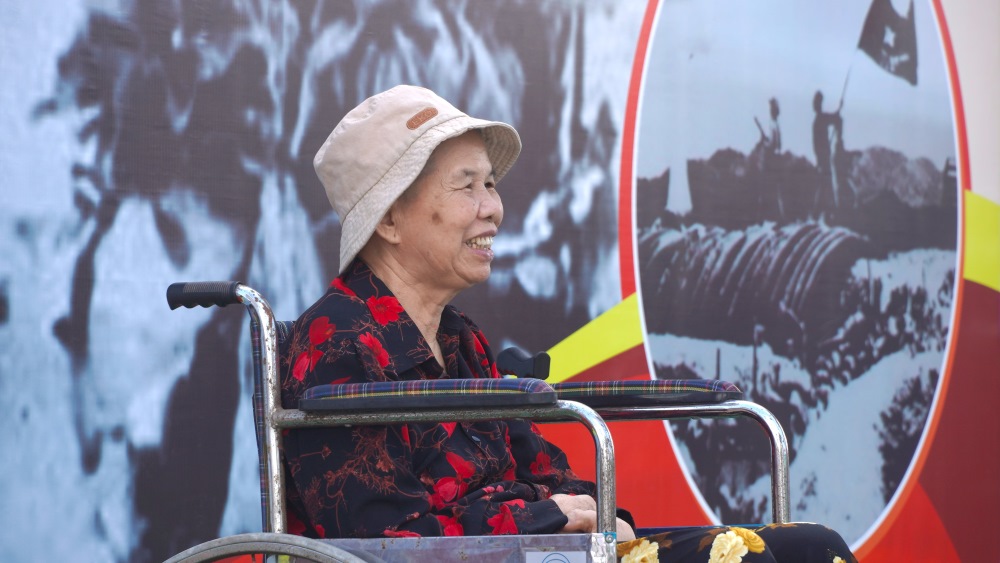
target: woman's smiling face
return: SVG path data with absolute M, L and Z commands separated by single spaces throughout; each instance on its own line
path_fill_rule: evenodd
M 439 144 L 424 169 L 408 190 L 393 206 L 391 212 L 399 234 L 396 257 L 417 282 L 456 292 L 486 280 L 490 275 L 493 256 L 492 243 L 503 216 L 503 206 L 495 185 L 493 169 L 481 134 L 477 131 L 471 131 Z

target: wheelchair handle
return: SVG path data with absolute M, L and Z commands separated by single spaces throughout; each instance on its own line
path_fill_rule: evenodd
M 497 369 L 501 375 L 513 375 L 520 378 L 533 378 L 543 380 L 549 378 L 550 358 L 547 352 L 540 352 L 532 356 L 523 350 L 515 347 L 511 347 L 504 350 L 499 353 L 496 360 Z
M 237 288 L 243 283 L 236 281 L 218 281 L 214 282 L 180 282 L 171 284 L 167 289 L 166 295 L 168 304 L 172 310 L 182 306 L 189 308 L 199 306 L 208 308 L 214 305 L 221 307 L 242 302 L 237 293 Z

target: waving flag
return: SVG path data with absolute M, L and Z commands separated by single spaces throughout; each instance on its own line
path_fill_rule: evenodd
M 917 52 L 913 0 L 905 17 L 896 12 L 890 0 L 873 0 L 863 27 L 858 47 L 866 53 L 882 68 L 914 85 L 917 83 Z

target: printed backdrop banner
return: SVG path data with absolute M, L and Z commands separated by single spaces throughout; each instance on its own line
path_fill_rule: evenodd
M 341 116 L 369 95 L 403 82 L 428 86 L 473 115 L 513 123 L 526 150 L 499 188 L 506 208 L 491 279 L 457 298 L 497 346 L 551 351 L 555 380 L 702 378 L 731 380 L 780 419 L 791 443 L 792 518 L 826 523 L 841 532 L 866 561 L 974 559 L 1000 522 L 1000 415 L 977 405 L 1000 388 L 1000 188 L 972 185 L 967 124 L 978 116 L 964 106 L 958 73 L 984 73 L 975 57 L 956 60 L 945 8 L 961 0 L 849 0 L 834 7 L 794 1 L 565 0 L 476 2 L 429 0 L 37 2 L 29 7 L 4 0 L 0 158 L 4 178 L 0 274 L 0 492 L 6 517 L 0 531 L 0 560 L 159 561 L 204 540 L 261 529 L 247 321 L 242 308 L 169 311 L 163 293 L 172 281 L 240 279 L 265 294 L 280 319 L 293 319 L 320 295 L 336 272 L 340 226 L 311 167 L 312 156 Z M 767 442 L 751 422 L 730 420 L 615 423 L 619 501 L 646 526 L 764 521 L 771 515 Z M 589 437 L 568 424 L 544 428 L 567 451 L 582 475 L 593 472 Z

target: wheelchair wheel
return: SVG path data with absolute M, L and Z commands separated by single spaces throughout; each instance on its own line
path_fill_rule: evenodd
M 200 544 L 186 550 L 168 559 L 165 563 L 196 563 L 216 561 L 220 559 L 237 556 L 254 554 L 288 556 L 295 559 L 283 558 L 279 561 L 305 561 L 319 563 L 370 563 L 373 559 L 360 557 L 325 542 L 288 534 L 266 533 L 250 533 L 224 537 Z

